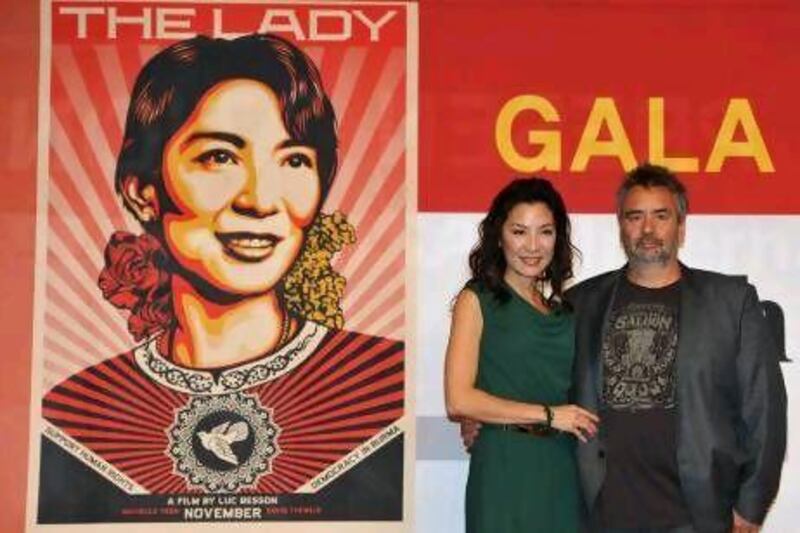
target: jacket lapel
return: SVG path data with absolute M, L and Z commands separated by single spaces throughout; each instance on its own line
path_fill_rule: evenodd
M 680 299 L 678 334 L 678 347 L 676 357 L 677 392 L 679 401 L 681 384 L 687 383 L 687 379 L 681 379 L 686 375 L 690 361 L 690 356 L 697 341 L 699 333 L 698 325 L 701 319 L 702 307 L 702 299 L 699 295 L 691 269 L 681 264 Z
M 588 362 L 589 379 L 595 389 L 583 399 L 586 406 L 593 410 L 597 411 L 602 403 L 602 388 L 603 382 L 602 359 L 602 342 L 605 337 L 611 312 L 613 307 L 620 279 L 624 272 L 624 268 L 609 277 L 601 288 L 595 292 L 595 297 L 580 311 L 586 315 L 580 319 L 589 327 L 582 332 L 588 340 L 585 351 Z

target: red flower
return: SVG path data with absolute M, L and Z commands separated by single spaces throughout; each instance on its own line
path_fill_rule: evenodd
M 105 266 L 99 275 L 98 284 L 104 298 L 118 308 L 130 310 L 131 314 L 128 320 L 128 326 L 135 339 L 139 340 L 158 330 L 169 326 L 173 320 L 169 287 L 170 275 L 167 269 L 168 259 L 158 240 L 149 234 L 139 236 L 120 231 L 112 235 L 105 249 Z
M 100 274 L 98 283 L 104 297 L 117 307 L 125 309 L 134 309 L 152 290 L 168 281 L 169 275 L 160 268 L 158 263 L 165 255 L 157 239 L 148 234 L 138 236 L 122 231 L 113 233 L 105 250 L 105 267 Z
M 140 340 L 145 338 L 156 332 L 166 329 L 172 324 L 173 318 L 171 294 L 168 290 L 163 290 L 159 296 L 151 298 L 142 303 L 128 319 L 128 327 L 135 340 Z

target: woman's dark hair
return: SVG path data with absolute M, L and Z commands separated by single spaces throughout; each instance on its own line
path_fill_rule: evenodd
M 248 79 L 263 83 L 276 94 L 281 108 L 284 126 L 292 139 L 316 149 L 323 200 L 328 192 L 337 168 L 337 148 L 336 121 L 332 105 L 324 91 L 318 71 L 310 59 L 294 45 L 281 38 L 270 35 L 252 34 L 232 40 L 216 39 L 200 36 L 178 42 L 159 52 L 140 71 L 133 90 L 127 115 L 125 133 L 117 164 L 115 176 L 116 189 L 120 193 L 128 176 L 137 176 L 140 186 L 153 185 L 166 209 L 174 208 L 165 192 L 161 174 L 163 150 L 167 142 L 187 120 L 207 91 L 221 82 L 234 79 Z
M 501 244 L 502 236 L 502 228 L 511 210 L 520 203 L 544 203 L 552 213 L 555 222 L 556 238 L 553 259 L 543 273 L 541 282 L 549 282 L 552 291 L 545 302 L 552 309 L 569 309 L 569 304 L 563 300 L 564 283 L 573 276 L 573 259 L 577 251 L 571 241 L 571 226 L 563 200 L 560 195 L 548 180 L 536 177 L 515 179 L 499 192 L 493 200 L 489 211 L 479 226 L 479 241 L 469 254 L 469 264 L 472 276 L 467 285 L 478 284 L 491 291 L 500 302 L 507 302 L 511 295 L 503 280 L 507 265 Z

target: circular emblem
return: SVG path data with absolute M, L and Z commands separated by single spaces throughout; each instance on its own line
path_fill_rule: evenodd
M 260 477 L 271 471 L 271 462 L 280 452 L 277 443 L 279 428 L 271 419 L 271 410 L 265 409 L 256 396 L 235 393 L 227 395 L 194 397 L 185 407 L 177 412 L 175 419 L 168 432 L 170 442 L 169 453 L 174 461 L 176 472 L 184 477 L 190 485 L 212 492 L 231 492 L 254 486 Z

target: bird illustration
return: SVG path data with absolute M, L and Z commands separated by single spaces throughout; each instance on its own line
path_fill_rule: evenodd
M 249 432 L 248 426 L 245 422 L 241 421 L 232 424 L 229 422 L 224 422 L 211 429 L 209 432 L 199 431 L 198 436 L 204 448 L 210 451 L 219 459 L 237 466 L 239 465 L 239 460 L 233 452 L 231 446 L 233 443 L 245 440 L 248 436 Z

